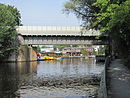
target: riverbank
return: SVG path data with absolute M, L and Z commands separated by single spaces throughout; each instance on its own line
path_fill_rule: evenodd
M 28 78 L 21 79 L 24 80 L 20 82 L 24 83 L 20 86 L 21 88 L 15 93 L 20 93 L 24 96 L 41 96 L 43 98 L 55 98 L 53 97 L 60 98 L 78 98 L 84 97 L 86 98 L 88 96 L 90 98 L 97 98 L 97 94 L 99 86 L 100 80 L 100 76 L 81 76 L 69 77 L 62 76 L 58 77 L 43 77 L 45 78 L 34 77 L 32 80 L 31 78 L 28 82 Z M 35 94 L 35 95 L 32 94 L 36 93 Z M 39 92 L 36 92 L 37 91 Z
M 108 68 L 107 75 L 109 76 L 107 77 L 108 83 L 108 98 L 130 98 L 130 69 L 129 69 L 125 66 L 123 64 L 120 59 L 117 59 L 113 61 L 112 62 Z

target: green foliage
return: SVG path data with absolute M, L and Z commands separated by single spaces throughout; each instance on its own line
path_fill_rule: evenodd
M 37 46 L 37 48 L 36 52 L 40 52 L 41 50 L 40 46 Z
M 83 56 L 87 56 L 88 54 L 86 50 L 85 49 L 81 49 L 81 54 L 82 52 Z
M 7 5 L 1 4 L 0 5 L 0 58 L 4 58 L 4 57 L 6 58 L 10 55 L 11 51 L 15 50 L 16 49 L 17 49 L 18 44 L 16 40 L 17 34 L 15 25 L 16 26 L 21 25 L 20 22 L 20 14 L 19 12 L 15 7 Z
M 103 11 L 102 14 L 107 12 L 107 14 L 108 12 L 110 16 L 106 16 L 109 17 L 109 20 L 106 21 L 106 19 L 102 20 L 105 21 L 103 25 L 101 24 L 102 25 L 101 29 L 105 31 L 103 32 L 107 32 L 111 39 L 112 41 L 113 39 L 114 45 L 114 46 L 121 56 L 122 58 L 127 59 L 129 57 L 130 43 L 130 33 L 129 35 L 130 29 L 130 14 L 129 16 L 130 10 L 130 1 L 128 0 L 127 1 L 120 3 L 118 2 L 120 1 L 114 2 L 116 4 L 109 4 L 108 8 L 110 8 L 113 10 L 109 12 L 106 11 L 108 11 L 107 9 L 104 13 Z
M 80 18 L 86 22 L 85 26 L 88 27 L 88 24 L 90 28 L 94 28 L 98 29 L 102 31 L 109 36 L 111 44 L 113 44 L 110 46 L 114 46 L 114 52 L 118 52 L 122 58 L 126 60 L 127 63 L 130 57 L 129 51 L 130 49 L 130 0 L 88 0 L 71 0 L 65 4 L 65 8 L 67 12 L 72 12 L 78 16 L 81 16 L 77 18 Z M 91 17 L 88 17 L 88 15 L 91 15 Z M 90 2 L 92 3 L 89 3 Z M 84 22 L 83 23 L 84 25 Z
M 54 49 L 56 52 L 58 48 L 59 51 L 63 51 L 61 50 L 63 49 L 71 46 L 69 45 L 56 45 L 55 44 Z
M 94 20 L 95 20 L 94 12 L 95 13 L 97 13 L 99 11 L 97 7 L 92 5 L 95 1 L 96 0 L 71 0 L 67 2 L 65 2 L 63 12 L 69 14 L 70 12 L 74 13 L 77 17 L 78 18 L 82 20 L 83 22 L 83 24 L 81 25 L 85 26 L 89 24 Z
M 112 43 L 111 43 L 114 48 L 115 51 L 114 52 L 119 54 L 122 59 L 123 57 L 125 64 L 129 62 L 129 57 L 130 53 L 129 55 L 130 45 L 130 33 L 129 35 L 130 29 L 130 14 L 129 16 L 130 10 L 130 1 L 128 0 L 112 0 L 114 1 L 106 0 L 96 0 L 98 1 L 93 4 L 93 5 L 97 6 L 100 10 L 100 11 L 101 12 L 94 15 L 98 16 L 95 21 L 94 21 L 92 25 L 94 26 L 92 27 L 97 27 L 102 31 L 109 35 L 109 37 Z
M 116 47 L 118 47 L 118 50 L 121 56 L 128 61 L 130 57 L 129 51 L 130 49 L 130 33 L 129 35 L 130 31 L 130 14 L 129 16 L 130 10 L 130 1 L 127 1 L 125 2 L 118 7 L 117 8 L 114 13 L 111 20 L 110 19 L 109 26 L 109 30 L 111 31 L 110 34 L 111 34 L 113 39 L 115 39 Z
M 94 55 L 98 55 L 97 54 L 95 50 L 94 48 L 92 54 Z
M 64 55 L 61 53 L 57 53 L 55 57 L 60 57 Z
M 105 55 L 105 46 L 99 46 L 98 55 Z

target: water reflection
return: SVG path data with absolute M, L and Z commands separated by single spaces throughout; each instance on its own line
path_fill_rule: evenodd
M 12 64 L 7 63 L 5 64 L 0 64 L 0 98 L 15 98 L 16 97 L 14 93 L 19 87 L 19 82 L 18 67 L 17 68 L 16 64 L 10 63 Z
M 24 62 L 12 63 L 8 63 L 0 64 L 0 98 L 23 98 L 20 92 L 18 93 L 17 91 L 21 89 L 21 86 L 25 86 L 23 85 L 27 83 L 26 82 L 30 81 L 33 77 L 38 77 L 42 78 L 47 77 L 68 76 L 76 76 L 85 75 L 96 74 L 100 74 L 103 69 L 103 66 L 100 64 L 96 64 L 94 59 L 91 59 L 87 60 L 83 58 L 68 58 L 70 59 L 65 59 L 57 61 L 51 61 L 33 62 Z M 74 97 L 64 97 L 67 98 L 76 98 Z M 29 81 L 26 81 L 23 80 L 26 78 Z M 79 97 L 82 98 L 88 98 L 86 97 Z M 27 98 L 29 97 L 24 97 Z M 22 82 L 24 81 L 24 83 Z M 77 98 L 79 98 L 78 96 Z M 41 92 L 42 94 L 42 91 Z
M 37 71 L 37 62 L 18 62 L 17 65 L 19 74 L 22 75 L 23 74 L 27 74 L 36 73 Z
M 37 62 L 21 62 L 17 63 L 4 63 L 0 64 L 0 98 L 20 98 L 20 95 L 16 94 L 15 92 L 19 89 L 21 84 L 20 85 L 20 81 L 21 75 L 25 75 L 31 73 L 36 72 L 37 64 Z
M 51 76 L 55 77 L 53 76 L 75 76 L 79 75 L 77 76 L 84 75 L 97 74 L 101 74 L 99 73 L 103 70 L 103 66 L 102 66 L 98 64 L 96 64 L 95 59 L 91 59 L 87 60 L 84 58 L 71 58 L 67 59 L 62 59 L 64 60 L 49 62 L 51 61 L 39 62 L 37 69 L 37 76 L 42 77 Z

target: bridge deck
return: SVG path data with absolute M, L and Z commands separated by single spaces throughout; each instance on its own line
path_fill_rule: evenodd
M 38 44 L 42 45 L 49 44 L 54 44 L 52 45 L 59 44 L 108 44 L 106 37 L 105 35 L 103 38 L 98 39 L 95 37 L 101 34 L 101 32 L 94 30 L 86 30 L 81 27 L 66 27 L 60 26 L 62 27 L 58 26 L 20 26 L 18 27 L 17 28 L 18 33 L 22 35 L 25 41 L 25 44 L 29 44 L 31 45 Z

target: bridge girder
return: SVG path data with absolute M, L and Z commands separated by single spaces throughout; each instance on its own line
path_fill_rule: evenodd
M 85 44 L 98 45 L 107 45 L 108 43 L 107 37 L 105 37 L 105 36 L 99 39 L 96 38 L 96 36 L 23 36 L 25 41 L 25 44 L 34 45 L 61 45 L 65 44 L 72 45 L 79 45 L 83 44 L 81 45 Z

